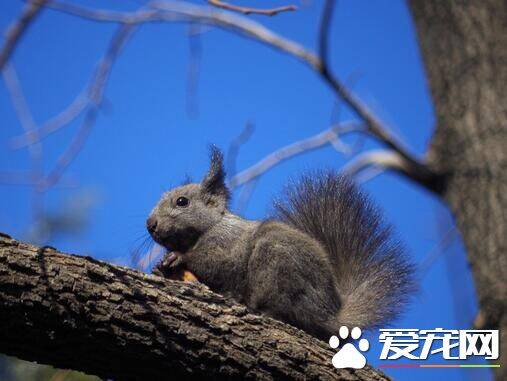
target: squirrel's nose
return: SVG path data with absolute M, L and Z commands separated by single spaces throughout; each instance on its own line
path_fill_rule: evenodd
M 154 216 L 150 216 L 147 220 L 146 225 L 147 225 L 147 229 L 150 233 L 154 233 L 156 229 L 157 225 L 157 220 Z

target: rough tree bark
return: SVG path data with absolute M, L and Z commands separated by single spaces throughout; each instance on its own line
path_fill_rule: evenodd
M 117 380 L 206 379 L 298 380 L 307 379 L 332 380 L 389 380 L 386 376 L 370 367 L 359 370 L 335 370 L 330 361 L 334 352 L 324 343 L 295 328 L 272 319 L 253 314 L 240 304 L 212 292 L 201 284 L 173 281 L 98 261 L 91 258 L 60 253 L 50 249 L 40 255 L 35 247 L 0 234 L 0 352 L 19 357 Z
M 480 307 L 480 312 L 476 321 L 478 328 L 501 329 L 501 367 L 497 372 L 497 379 L 507 379 L 507 194 L 507 2 L 503 0 L 452 1 L 430 0 L 411 0 L 410 4 L 417 30 L 418 36 L 436 112 L 436 127 L 428 155 L 429 163 L 435 170 L 444 175 L 445 183 L 442 194 L 455 215 L 457 225 L 463 236 L 475 281 Z

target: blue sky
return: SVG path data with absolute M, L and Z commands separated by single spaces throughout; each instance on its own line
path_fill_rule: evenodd
M 56 186 L 45 195 L 45 209 L 50 212 L 60 211 L 89 197 L 93 199 L 87 228 L 77 234 L 62 234 L 49 242 L 60 249 L 118 263 L 127 263 L 144 230 L 145 218 L 164 190 L 180 183 L 187 174 L 199 180 L 207 167 L 207 146 L 212 142 L 225 150 L 249 120 L 256 126 L 253 135 L 241 149 L 237 162 L 238 170 L 245 169 L 276 149 L 328 128 L 336 98 L 326 84 L 314 73 L 295 59 L 227 31 L 204 27 L 200 39 L 202 54 L 197 91 L 198 115 L 191 117 L 187 111 L 187 75 L 189 60 L 188 25 L 154 24 L 144 26 L 137 31 L 116 62 L 105 93 L 107 106 L 100 114 L 82 151 L 63 176 L 78 186 Z M 331 32 L 331 64 L 334 72 L 420 156 L 425 152 L 435 120 L 410 14 L 403 0 L 355 1 L 339 1 Z M 467 328 L 473 320 L 476 309 L 474 293 L 461 242 L 456 236 L 444 251 L 440 248 L 443 238 L 452 228 L 452 220 L 445 205 L 430 193 L 388 172 L 366 182 L 363 186 L 383 209 L 407 247 L 414 262 L 421 263 L 429 256 L 436 258 L 429 269 L 421 275 L 421 290 L 405 315 L 392 326 L 403 328 Z M 41 123 L 59 112 L 84 88 L 115 30 L 116 25 L 95 23 L 47 10 L 36 20 L 15 52 L 13 61 L 36 123 Z M 244 214 L 247 218 L 260 219 L 268 213 L 273 198 L 288 179 L 307 169 L 320 168 L 341 168 L 349 159 L 329 146 L 285 161 L 261 177 Z M 321 1 L 305 1 L 298 11 L 270 18 L 250 16 L 283 35 L 311 48 L 315 48 Z M 25 238 L 32 221 L 30 187 L 0 185 L 0 230 L 18 238 Z M 0 134 L 0 171 L 25 171 L 30 165 L 27 149 L 11 150 L 10 139 L 22 132 L 4 83 L 0 81 L 0 111 L 3 119 Z M 396 379 L 425 380 L 429 378 L 452 380 L 490 379 L 489 372 L 469 370 L 409 370 L 386 371 Z M 44 169 L 49 172 L 75 133 L 82 118 L 43 140 Z M 3 31 L 20 12 L 23 2 L 12 0 L 1 4 L 0 27 Z M 86 6 L 131 10 L 139 6 L 138 1 L 79 1 Z M 379 345 L 373 345 L 367 356 L 370 363 L 378 364 Z M 342 103 L 338 119 L 349 120 L 352 116 Z M 378 148 L 378 144 L 367 139 L 362 150 Z M 350 136 L 344 139 L 352 144 L 359 137 Z

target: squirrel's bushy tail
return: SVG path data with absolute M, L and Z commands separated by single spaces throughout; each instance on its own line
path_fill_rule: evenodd
M 354 184 L 350 179 L 331 171 L 310 173 L 293 182 L 286 188 L 284 197 L 275 203 L 275 212 L 277 218 L 308 234 L 319 241 L 327 251 L 335 272 L 338 290 L 342 300 L 342 304 L 336 323 L 350 327 L 372 328 L 381 326 L 396 317 L 415 289 L 413 266 L 407 261 L 402 247 L 398 241 L 392 237 L 391 226 L 385 222 L 379 209 Z

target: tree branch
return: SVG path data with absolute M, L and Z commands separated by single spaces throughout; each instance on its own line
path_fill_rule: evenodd
M 49 119 L 34 131 L 24 133 L 24 134 L 13 137 L 10 141 L 10 145 L 12 149 L 18 149 L 35 144 L 52 133 L 55 132 L 74 121 L 88 106 L 90 102 L 88 98 L 88 86 L 84 91 L 77 96 L 66 108 L 53 117 Z
M 289 325 L 251 313 L 243 306 L 212 292 L 202 284 L 173 281 L 98 261 L 91 258 L 64 254 L 47 248 L 44 252 L 36 247 L 19 242 L 4 235 L 0 236 L 0 351 L 24 359 L 46 363 L 62 368 L 70 368 L 117 380 L 164 379 L 170 378 L 201 379 L 299 379 L 388 380 L 385 376 L 369 367 L 359 370 L 335 370 L 331 364 L 333 353 L 326 344 Z
M 282 6 L 274 8 L 268 9 L 263 9 L 247 7 L 233 5 L 219 0 L 208 0 L 208 3 L 216 7 L 245 14 L 256 14 L 260 15 L 273 16 L 278 14 L 278 13 L 297 10 L 297 6 L 293 5 Z
M 47 2 L 47 0 L 36 0 L 32 1 L 29 1 L 25 6 L 18 20 L 11 25 L 7 31 L 4 44 L 0 51 L 0 72 L 6 63 L 10 58 L 19 40 L 30 24 L 39 13 L 42 8 Z
M 403 157 L 411 167 L 415 168 L 420 178 L 415 180 L 420 184 L 434 191 L 432 183 L 441 181 L 441 176 L 433 171 L 422 161 L 415 157 L 395 135 L 356 97 L 332 74 L 328 64 L 328 44 L 332 13 L 335 5 L 335 0 L 327 0 L 323 9 L 320 26 L 319 45 L 319 56 L 297 43 L 277 34 L 260 24 L 241 16 L 223 12 L 212 12 L 207 8 L 184 2 L 160 1 L 152 1 L 149 9 L 143 9 L 133 12 L 121 12 L 84 8 L 68 2 L 52 0 L 46 6 L 72 15 L 99 22 L 111 22 L 129 24 L 139 24 L 151 22 L 183 22 L 200 23 L 217 26 L 246 36 L 299 59 L 319 74 L 322 78 L 367 126 L 366 132 Z M 419 179 L 428 179 L 428 183 L 423 182 Z
M 361 124 L 350 122 L 336 125 L 317 134 L 308 138 L 298 141 L 283 147 L 268 155 L 257 163 L 232 177 L 229 182 L 229 187 L 234 188 L 247 183 L 253 180 L 281 162 L 295 156 L 321 147 L 330 143 L 337 150 L 341 152 L 345 152 L 346 148 L 339 139 L 340 135 L 344 133 L 361 130 Z
M 393 151 L 397 152 L 411 167 L 417 168 L 417 172 L 423 178 L 434 178 L 438 175 L 433 173 L 426 165 L 415 157 L 405 146 L 400 139 L 395 136 L 386 125 L 383 124 L 368 108 L 368 107 L 353 95 L 344 84 L 339 81 L 332 73 L 329 66 L 329 38 L 332 16 L 336 0 L 326 0 L 322 13 L 319 34 L 319 49 L 320 65 L 317 69 L 323 78 L 334 90 L 337 94 L 352 110 L 356 115 L 364 121 L 367 127 L 367 132 L 384 144 Z M 425 183 L 420 184 L 424 186 L 429 185 Z
M 427 173 L 426 171 L 421 171 L 420 167 L 407 160 L 396 151 L 382 149 L 369 151 L 359 155 L 345 165 L 342 169 L 342 172 L 350 176 L 354 176 L 368 169 L 376 169 L 381 171 L 386 170 L 392 170 L 402 175 L 437 194 L 440 194 L 444 185 L 440 180 L 440 178 Z
M 100 61 L 93 79 L 88 90 L 89 103 L 84 119 L 70 144 L 58 159 L 54 167 L 45 178 L 41 186 L 45 189 L 50 187 L 58 182 L 66 169 L 81 150 L 97 118 L 99 109 L 102 103 L 104 90 L 113 64 L 128 38 L 133 34 L 134 26 L 126 24 L 127 25 L 120 25 L 117 31 L 112 38 L 106 54 Z
M 2 72 L 5 83 L 19 121 L 25 133 L 29 133 L 37 136 L 36 131 L 37 127 L 18 78 L 18 76 L 13 63 L 7 62 L 4 67 Z M 31 177 L 33 181 L 32 190 L 32 216 L 35 220 L 40 219 L 43 213 L 43 197 L 40 186 L 44 174 L 43 169 L 43 155 L 42 144 L 32 144 L 29 149 L 31 172 Z

